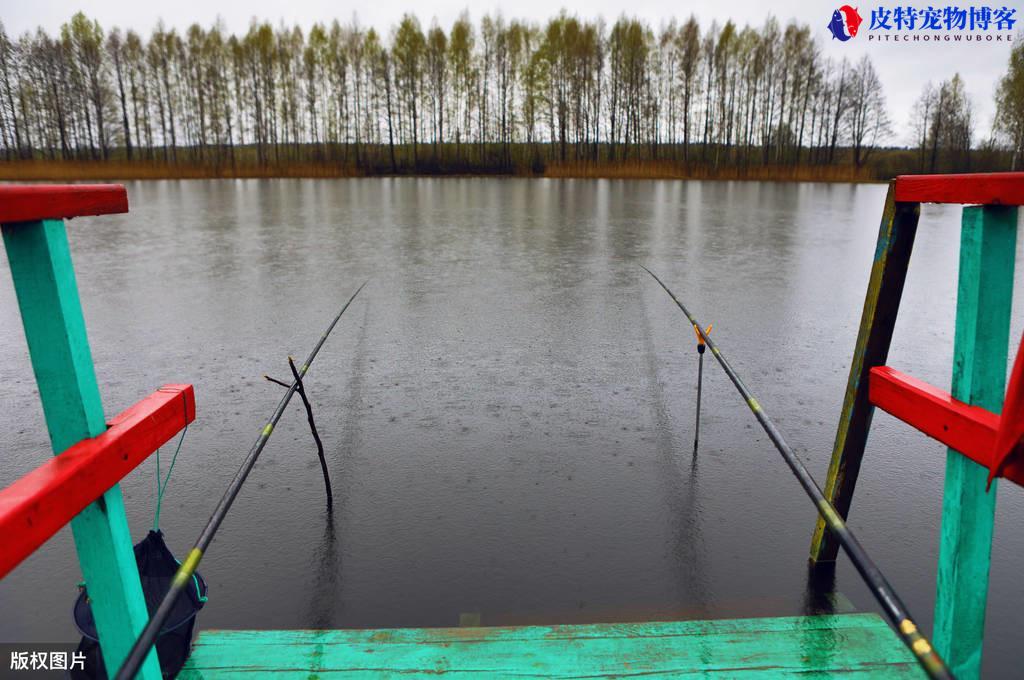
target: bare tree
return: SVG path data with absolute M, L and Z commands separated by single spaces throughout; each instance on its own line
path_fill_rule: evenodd
M 4 158 L 111 159 L 214 166 L 247 164 L 271 173 L 291 162 L 328 164 L 356 172 L 541 170 L 550 162 L 680 161 L 693 172 L 813 163 L 863 168 L 890 132 L 883 91 L 870 60 L 834 62 L 824 58 L 809 26 L 791 22 L 782 27 L 773 16 L 755 28 L 727 21 L 702 28 L 696 18 L 667 22 L 656 31 L 644 21 L 624 14 L 608 26 L 561 12 L 541 24 L 488 15 L 475 23 L 464 13 L 450 27 L 432 23 L 425 34 L 417 17 L 408 13 L 384 35 L 357 22 L 315 24 L 308 30 L 254 20 L 246 31 L 232 36 L 222 25 L 191 25 L 181 34 L 160 24 L 147 36 L 115 28 L 108 32 L 79 12 L 53 37 L 41 30 L 13 39 L 0 27 L 0 144 Z M 962 80 L 954 78 L 923 98 L 913 122 L 923 167 L 961 167 L 971 162 L 972 114 Z M 1020 52 L 1016 50 L 1000 87 L 998 132 L 1018 157 L 1024 148 L 1024 121 L 1018 125 Z
M 879 137 L 887 133 L 890 125 L 880 80 L 869 58 L 865 55 L 852 70 L 850 81 L 850 96 L 848 114 L 848 124 L 854 162 L 857 167 L 862 166 Z

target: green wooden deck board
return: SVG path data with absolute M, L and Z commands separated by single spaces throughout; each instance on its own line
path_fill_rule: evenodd
M 824 677 L 835 674 L 883 678 L 924 676 L 913 657 L 883 621 L 874 614 L 728 620 L 492 628 L 385 629 L 379 630 L 205 631 L 199 635 L 192 655 L 179 679 L 250 677 L 254 674 L 298 678 L 336 676 L 365 678 L 398 677 L 432 677 L 442 674 L 562 678 L 605 677 L 668 677 L 713 674 L 719 677 Z

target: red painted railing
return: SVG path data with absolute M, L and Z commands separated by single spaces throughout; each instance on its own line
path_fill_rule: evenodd
M 924 175 L 910 175 L 896 177 L 894 201 L 916 203 L 934 203 L 1019 206 L 1024 204 L 1024 172 L 1005 172 L 1003 173 Z
M 93 185 L 40 185 L 0 185 L 0 223 L 4 224 L 45 219 L 67 219 L 82 216 L 90 216 L 128 212 L 128 200 L 124 186 L 111 184 Z
M 872 367 L 869 379 L 869 399 L 872 404 L 964 455 L 990 471 L 989 481 L 999 476 L 1024 486 L 1024 448 L 1024 341 L 1019 348 L 1007 392 L 1002 415 L 997 415 L 979 406 L 969 405 L 955 399 L 949 393 L 886 366 Z
M 114 418 L 102 435 L 81 441 L 0 491 L 0 535 L 2 542 L 0 553 L 0 579 L 53 535 L 89 504 L 101 496 L 195 418 L 194 392 L 192 385 L 166 385 Z

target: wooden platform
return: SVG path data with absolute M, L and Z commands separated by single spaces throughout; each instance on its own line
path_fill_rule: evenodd
M 433 678 L 439 675 L 537 678 L 632 677 L 655 678 L 714 674 L 718 677 L 821 677 L 918 678 L 925 677 L 913 657 L 879 616 L 863 614 L 728 620 L 554 626 L 357 630 L 243 631 L 215 630 L 201 632 L 181 679 L 271 676 L 278 678 L 356 677 L 361 678 Z

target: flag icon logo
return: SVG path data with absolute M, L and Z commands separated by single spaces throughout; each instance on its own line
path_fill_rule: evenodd
M 830 22 L 827 27 L 832 34 L 833 38 L 845 42 L 856 36 L 860 25 L 863 21 L 857 9 L 848 5 L 843 5 L 834 11 Z

